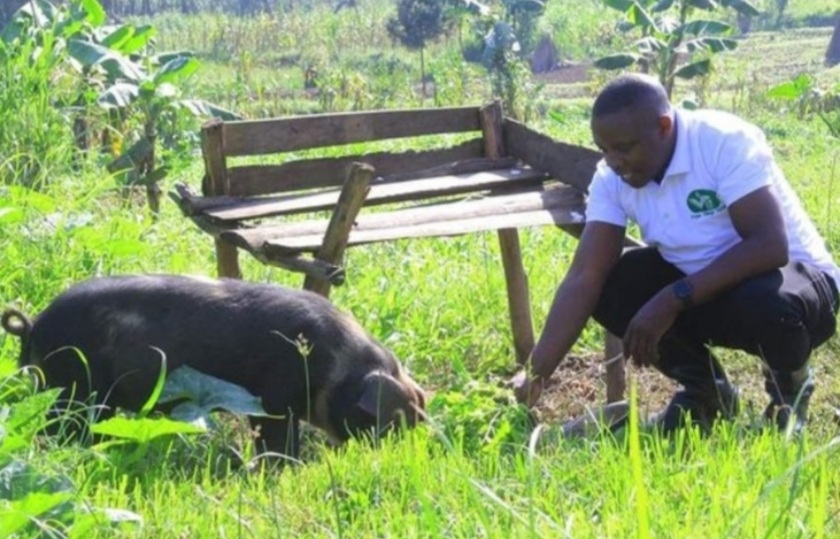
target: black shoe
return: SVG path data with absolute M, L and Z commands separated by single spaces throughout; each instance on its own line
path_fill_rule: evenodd
M 731 420 L 738 414 L 739 406 L 738 391 L 736 387 L 724 381 L 720 381 L 707 391 L 699 391 L 694 388 L 681 390 L 676 392 L 667 406 L 654 421 L 655 426 L 659 428 L 664 434 L 669 434 L 688 425 L 697 425 L 705 433 L 709 433 L 715 420 Z
M 806 366 L 799 370 L 792 373 L 782 373 L 765 369 L 765 388 L 771 399 L 763 414 L 765 420 L 774 425 L 781 432 L 790 432 L 796 435 L 804 429 L 808 418 L 808 406 L 815 387 L 811 369 Z

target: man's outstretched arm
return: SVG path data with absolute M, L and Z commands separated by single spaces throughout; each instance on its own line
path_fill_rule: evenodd
M 570 268 L 557 290 L 540 336 L 524 369 L 513 378 L 512 383 L 517 400 L 532 407 L 539 397 L 543 385 L 575 343 L 596 306 L 608 274 L 620 257 L 626 228 L 601 222 L 588 222 L 585 227 L 577 248 Z

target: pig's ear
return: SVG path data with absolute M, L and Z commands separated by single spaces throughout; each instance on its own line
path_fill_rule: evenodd
M 365 376 L 363 383 L 363 391 L 357 404 L 358 408 L 371 416 L 379 418 L 385 422 L 389 422 L 396 417 L 400 411 L 409 419 L 414 415 L 410 413 L 413 409 L 410 398 L 406 389 L 395 377 L 380 371 L 375 371 Z

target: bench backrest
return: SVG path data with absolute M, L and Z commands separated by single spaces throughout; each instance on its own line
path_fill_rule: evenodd
M 344 181 L 349 162 L 362 160 L 373 166 L 380 177 L 397 176 L 404 178 L 413 171 L 448 163 L 480 158 L 486 156 L 481 108 L 473 106 L 432 109 L 372 111 L 244 121 L 211 120 L 202 127 L 202 148 L 206 171 L 203 192 L 204 196 L 252 196 L 338 186 Z M 247 156 L 275 155 L 368 142 L 447 134 L 470 134 L 478 135 L 452 146 L 414 151 L 391 152 L 387 151 L 331 157 L 302 157 L 279 164 L 259 164 L 229 165 L 228 159 Z

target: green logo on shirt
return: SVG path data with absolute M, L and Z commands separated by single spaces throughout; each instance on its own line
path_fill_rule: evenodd
M 710 215 L 718 212 L 724 209 L 725 205 L 714 191 L 703 189 L 699 189 L 691 192 L 688 196 L 686 201 L 689 209 L 695 216 L 706 215 Z

